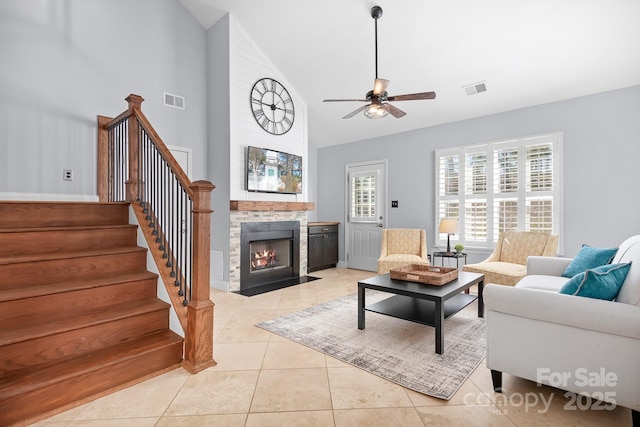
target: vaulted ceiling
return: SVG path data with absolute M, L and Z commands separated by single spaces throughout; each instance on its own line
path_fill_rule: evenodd
M 307 103 L 309 142 L 321 147 L 391 134 L 640 84 L 640 1 L 636 0 L 376 0 L 329 0 L 315 1 L 290 0 L 179 0 L 206 29 L 227 13 L 231 14 Z M 429 91 L 437 92 L 436 100 L 405 101 L 393 103 L 408 114 L 400 119 L 389 116 L 379 120 L 366 119 L 361 113 L 347 120 L 342 117 L 363 104 L 358 102 L 322 103 L 325 98 L 362 98 L 372 89 L 375 76 L 374 45 L 374 21 L 369 12 L 374 5 L 382 6 L 383 14 L 378 23 L 378 75 L 391 81 L 387 91 L 391 95 Z M 487 91 L 468 96 L 464 86 L 485 82 Z

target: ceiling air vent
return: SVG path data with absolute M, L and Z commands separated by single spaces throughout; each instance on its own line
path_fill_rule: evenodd
M 463 88 L 467 96 L 468 96 L 487 91 L 486 85 L 484 81 L 482 82 L 471 84 L 472 85 L 463 86 Z
M 185 108 L 185 98 L 177 95 L 164 92 L 164 105 L 184 110 Z

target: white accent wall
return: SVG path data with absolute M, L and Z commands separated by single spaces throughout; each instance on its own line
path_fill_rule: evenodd
M 308 188 L 310 180 L 307 126 L 307 106 L 295 89 L 263 53 L 258 45 L 231 15 L 226 15 L 208 30 L 208 95 L 209 117 L 208 123 L 209 147 L 209 179 L 216 187 L 212 194 L 213 213 L 212 218 L 212 248 L 211 267 L 212 285 L 223 290 L 229 290 L 229 270 L 236 267 L 230 265 L 230 220 L 229 200 L 284 201 L 308 202 Z M 301 195 L 246 192 L 246 146 L 262 147 L 303 156 L 303 191 Z M 273 78 L 284 85 L 292 96 L 296 113 L 294 123 L 290 131 L 283 135 L 272 135 L 263 130 L 254 119 L 250 102 L 250 94 L 255 81 L 265 77 Z

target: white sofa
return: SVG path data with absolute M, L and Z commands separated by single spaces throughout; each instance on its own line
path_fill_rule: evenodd
M 484 289 L 487 329 L 487 351 L 486 366 L 491 369 L 494 391 L 502 391 L 502 372 L 551 386 L 632 409 L 633 426 L 640 426 L 640 235 L 631 237 L 621 243 L 612 263 L 633 262 L 615 302 L 557 293 L 563 284 L 570 279 L 561 276 L 572 259 L 552 257 L 529 257 L 527 264 L 527 275 L 514 287 L 489 284 Z

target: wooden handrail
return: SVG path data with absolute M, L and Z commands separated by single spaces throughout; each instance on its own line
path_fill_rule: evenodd
M 125 197 L 131 203 L 137 202 L 141 197 L 142 187 L 152 183 L 142 182 L 139 159 L 140 153 L 140 135 L 142 130 L 157 152 L 166 164 L 191 202 L 190 218 L 193 250 L 191 256 L 191 282 L 184 300 L 187 304 L 186 310 L 176 300 L 172 294 L 172 303 L 185 333 L 185 340 L 183 366 L 193 374 L 216 364 L 213 358 L 213 315 L 214 305 L 210 298 L 210 247 L 211 191 L 216 187 L 208 181 L 197 181 L 192 183 L 141 110 L 142 97 L 131 93 L 126 99 L 129 104 L 127 110 L 113 119 L 98 115 L 98 194 L 100 201 L 109 201 L 110 175 L 115 175 L 109 168 L 113 167 L 109 162 L 109 131 L 127 120 L 127 173 Z M 162 279 L 170 293 L 175 290 L 171 277 L 163 260 L 163 253 L 155 248 L 158 235 L 165 235 L 165 231 L 160 229 L 153 233 L 149 230 L 143 230 Z M 142 208 L 134 204 L 134 211 L 142 225 L 146 215 L 156 215 L 151 212 L 144 213 Z M 167 194 L 166 199 L 170 199 L 172 194 Z M 169 253 L 169 259 L 175 258 Z M 187 278 L 180 278 L 183 283 Z

